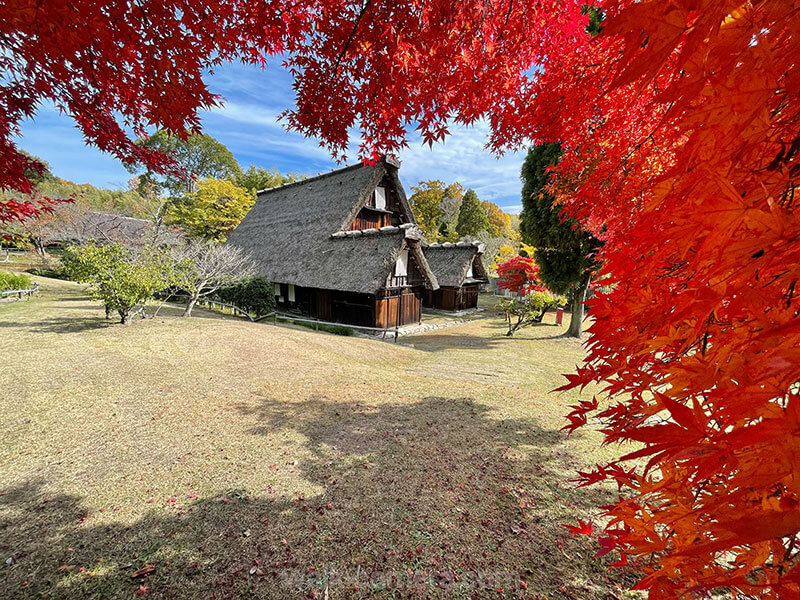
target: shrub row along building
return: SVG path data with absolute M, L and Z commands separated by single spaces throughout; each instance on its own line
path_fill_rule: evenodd
M 454 311 L 477 307 L 478 285 L 489 280 L 482 261 L 483 245 L 462 243 L 426 246 L 398 176 L 399 162 L 385 157 L 374 166 L 357 165 L 259 192 L 257 201 L 226 243 L 240 247 L 252 255 L 260 275 L 274 281 L 278 307 L 322 320 L 383 328 L 420 322 L 422 305 Z

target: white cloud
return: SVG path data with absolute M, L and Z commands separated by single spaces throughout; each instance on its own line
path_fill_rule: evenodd
M 278 115 L 282 109 L 259 104 L 247 104 L 230 101 L 226 101 L 223 105 L 212 109 L 203 113 L 207 117 L 218 117 L 226 119 L 251 126 L 255 125 L 283 131 L 283 128 L 278 120 Z
M 253 163 L 268 168 L 277 168 L 285 172 L 289 171 L 310 174 L 331 170 L 337 167 L 327 151 L 319 146 L 318 140 L 306 137 L 295 132 L 288 132 L 278 121 L 277 115 L 282 111 L 277 107 L 228 101 L 224 106 L 204 113 L 203 124 L 204 130 L 229 148 L 243 166 Z
M 279 65 L 277 61 L 263 69 L 259 66 L 232 63 L 224 65 L 216 70 L 208 79 L 210 89 L 228 99 L 246 100 L 257 104 L 271 104 L 287 108 L 293 103 L 292 79 L 290 74 Z
M 519 175 L 524 153 L 510 153 L 498 158 L 484 148 L 489 130 L 487 123 L 482 122 L 470 127 L 456 126 L 450 127 L 451 134 L 444 143 L 435 145 L 431 148 L 421 143 L 418 139 L 413 141 L 408 149 L 401 151 L 399 156 L 403 163 L 400 173 L 405 186 L 415 185 L 419 181 L 434 179 L 439 179 L 449 183 L 457 181 L 466 187 L 474 189 L 481 199 L 495 202 L 510 212 L 512 207 L 518 209 L 521 186 Z

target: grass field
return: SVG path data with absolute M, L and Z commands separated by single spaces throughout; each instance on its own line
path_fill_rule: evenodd
M 0 597 L 7 598 L 209 598 L 512 597 L 584 599 L 621 598 L 630 573 L 609 573 L 594 553 L 597 540 L 573 538 L 560 524 L 591 516 L 594 507 L 611 497 L 609 489 L 573 489 L 574 471 L 608 457 L 590 430 L 567 438 L 558 430 L 576 394 L 549 393 L 584 353 L 578 342 L 560 338 L 561 328 L 547 323 L 507 339 L 500 319 L 484 319 L 402 340 L 408 346 L 230 319 L 200 310 L 190 321 L 177 318 L 178 310 L 126 326 L 104 322 L 102 310 L 74 283 L 38 278 L 44 292 L 32 301 L 0 305 L 0 461 Z

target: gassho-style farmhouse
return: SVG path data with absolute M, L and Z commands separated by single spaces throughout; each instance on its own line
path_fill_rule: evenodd
M 478 243 L 425 244 L 398 176 L 399 163 L 391 158 L 383 158 L 373 166 L 355 165 L 311 178 L 258 192 L 256 203 L 231 235 L 227 243 L 242 248 L 251 254 L 260 274 L 274 283 L 278 308 L 322 320 L 379 328 L 385 328 L 420 323 L 423 306 L 449 311 L 459 311 L 477 307 L 479 286 L 489 280 L 482 258 L 484 245 Z

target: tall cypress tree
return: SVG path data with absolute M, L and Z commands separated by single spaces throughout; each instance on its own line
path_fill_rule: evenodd
M 534 257 L 540 268 L 540 276 L 543 282 L 555 292 L 561 294 L 572 293 L 572 311 L 570 325 L 566 335 L 576 337 L 581 335 L 584 312 L 583 305 L 589 285 L 600 264 L 595 256 L 603 243 L 590 233 L 580 228 L 572 218 L 562 219 L 560 208 L 553 205 L 554 197 L 545 191 L 551 179 L 546 169 L 551 165 L 556 164 L 561 154 L 561 144 L 551 143 L 530 147 L 521 171 L 521 178 L 523 182 L 522 197 L 523 210 L 520 216 L 520 229 L 524 242 L 536 248 Z
M 490 227 L 489 219 L 480 202 L 475 192 L 470 188 L 464 195 L 460 206 L 456 228 L 457 233 L 460 237 L 467 236 L 473 236 L 482 231 L 488 231 Z

